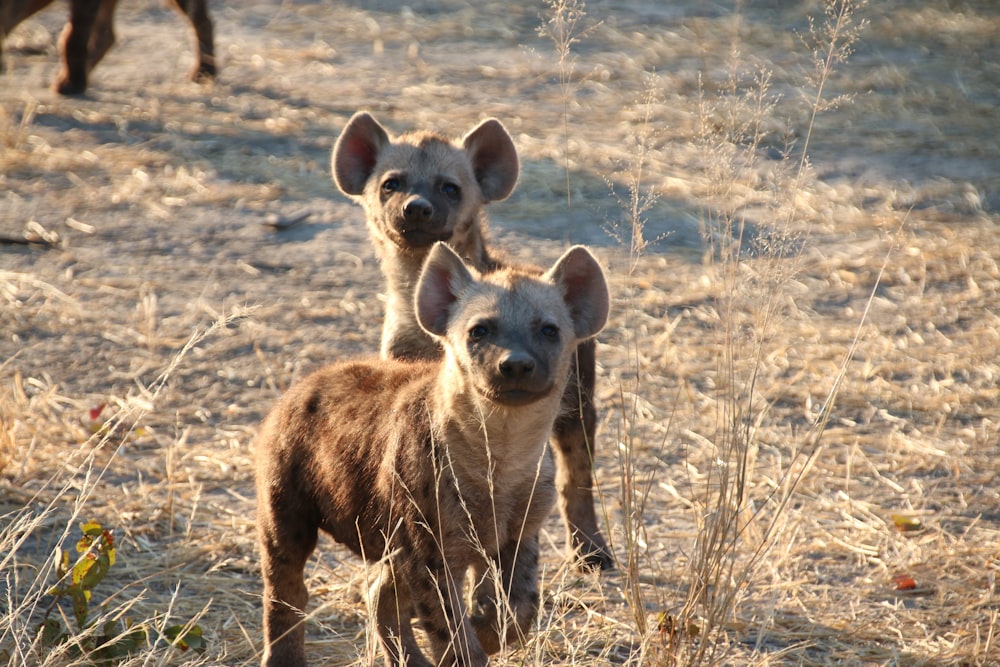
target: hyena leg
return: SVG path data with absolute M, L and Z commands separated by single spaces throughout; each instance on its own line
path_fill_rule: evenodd
M 535 618 L 539 606 L 538 577 L 538 561 L 539 545 L 537 535 L 525 538 L 520 543 L 512 542 L 501 549 L 499 560 L 495 563 L 498 570 L 495 574 L 500 580 L 498 585 L 490 576 L 477 590 L 477 603 L 480 613 L 472 619 L 479 640 L 485 651 L 490 654 L 496 653 L 506 644 L 518 643 L 526 637 Z
M 217 68 L 214 53 L 214 30 L 207 6 L 207 0 L 170 0 L 178 9 L 188 17 L 195 31 L 198 47 L 198 58 L 197 63 L 189 78 L 197 82 L 204 82 L 214 78 L 217 73 Z
M 88 46 L 87 59 L 87 72 L 92 71 L 105 55 L 115 42 L 114 23 L 114 13 L 118 0 L 102 0 L 95 20 L 93 24 Z
M 595 342 L 589 339 L 578 346 L 568 385 L 563 397 L 563 412 L 554 425 L 553 436 L 553 448 L 556 464 L 556 484 L 559 496 L 559 506 L 567 527 L 567 543 L 573 557 L 581 557 L 583 566 L 589 569 L 610 569 L 614 567 L 613 558 L 597 525 L 594 508 L 593 487 L 593 458 L 597 417 L 594 401 L 595 367 Z
M 410 579 L 414 607 L 429 640 L 436 665 L 459 665 L 463 667 L 485 667 L 488 663 L 488 657 L 480 644 L 466 610 L 462 591 L 466 568 L 445 566 L 432 572 L 427 569 L 414 573 Z
M 304 611 L 308 600 L 308 594 L 303 577 L 305 565 L 317 542 L 317 529 L 313 527 L 305 529 L 301 517 L 294 522 L 277 517 L 262 509 L 258 518 L 260 535 L 262 576 L 264 585 L 263 612 L 264 653 L 262 667 L 289 667 L 306 665 Z M 284 529 L 288 525 L 296 525 L 295 531 Z
M 88 70 L 87 66 L 88 56 L 87 51 L 92 29 L 99 10 L 100 0 L 73 0 L 70 4 L 70 20 L 64 29 L 60 38 L 60 50 L 63 61 L 62 69 L 54 85 L 56 92 L 65 95 L 79 95 L 86 91 Z
M 393 575 L 393 566 L 389 563 L 385 563 L 371 589 L 374 602 L 376 628 L 383 650 L 387 667 L 406 665 L 410 667 L 431 667 L 431 663 L 427 661 L 418 648 L 411 624 L 414 613 L 410 590 L 403 580 Z

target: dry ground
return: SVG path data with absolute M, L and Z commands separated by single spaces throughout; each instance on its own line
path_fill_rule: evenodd
M 997 573 L 1000 568 L 1000 360 L 1000 8 L 990 1 L 889 0 L 855 12 L 867 22 L 848 62 L 837 66 L 823 96 L 852 95 L 810 123 L 814 85 L 807 19 L 824 17 L 819 2 L 723 2 L 591 1 L 567 61 L 542 34 L 552 8 L 529 2 L 213 2 L 222 72 L 217 84 L 203 88 L 183 79 L 193 60 L 186 26 L 156 2 L 122 3 L 118 44 L 96 71 L 86 98 L 62 99 L 47 90 L 57 65 L 53 47 L 65 10 L 50 9 L 9 37 L 0 84 L 0 236 L 38 243 L 0 245 L 0 577 L 0 648 L 23 664 L 31 591 L 45 590 L 53 548 L 82 520 L 95 520 L 116 531 L 120 558 L 94 596 L 134 620 L 161 626 L 197 619 L 209 641 L 203 656 L 151 647 L 133 664 L 249 664 L 259 651 L 259 589 L 253 533 L 252 446 L 258 421 L 284 387 L 326 360 L 377 350 L 382 286 L 358 209 L 333 190 L 328 151 L 350 113 L 365 107 L 396 130 L 427 126 L 458 135 L 489 114 L 505 121 L 523 157 L 523 174 L 515 196 L 493 208 L 493 235 L 517 256 L 546 263 L 571 241 L 592 244 L 608 268 L 615 296 L 614 320 L 600 338 L 602 424 L 596 461 L 609 533 L 622 563 L 635 554 L 635 574 L 580 575 L 561 558 L 561 525 L 552 517 L 544 565 L 545 604 L 533 640 L 497 664 L 665 664 L 663 618 L 681 613 L 697 558 L 696 539 L 713 512 L 709 493 L 720 469 L 733 466 L 724 445 L 733 424 L 744 429 L 749 477 L 734 547 L 738 564 L 766 545 L 750 577 L 722 581 L 741 597 L 716 636 L 718 664 L 999 665 Z M 316 612 L 308 647 L 317 664 L 352 664 L 363 650 L 367 615 L 356 594 L 362 567 L 326 540 L 309 570 Z M 739 259 L 707 249 L 702 235 L 732 221 L 747 224 Z M 642 204 L 644 252 L 633 253 L 630 183 Z M 754 112 L 754 72 L 768 71 L 770 107 Z M 813 439 L 826 397 L 840 388 L 821 439 Z M 302 213 L 309 219 L 282 232 L 265 223 Z M 808 129 L 811 169 L 795 177 Z M 920 520 L 920 530 L 899 531 L 900 516 Z M 916 588 L 896 591 L 900 574 L 911 576 Z M 756 118 L 757 139 L 736 130 Z

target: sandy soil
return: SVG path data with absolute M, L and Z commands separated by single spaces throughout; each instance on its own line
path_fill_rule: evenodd
M 823 18 L 820 2 L 760 2 L 735 12 L 727 2 L 590 1 L 580 36 L 562 67 L 551 38 L 539 34 L 550 8 L 526 1 L 212 2 L 222 73 L 212 86 L 188 82 L 192 38 L 181 18 L 154 1 L 124 2 L 118 13 L 119 42 L 95 71 L 86 97 L 63 99 L 50 91 L 64 10 L 58 6 L 25 23 L 6 42 L 0 88 L 0 263 L 0 383 L 14 397 L 17 449 L 0 477 L 4 510 L 53 497 L 52 470 L 71 477 L 87 452 L 88 410 L 102 404 L 126 408 L 142 429 L 121 442 L 86 513 L 120 527 L 153 607 L 179 585 L 209 607 L 202 622 L 213 634 L 212 660 L 234 665 L 251 659 L 258 626 L 253 538 L 251 448 L 257 423 L 282 389 L 326 360 L 377 351 L 383 289 L 360 212 L 329 181 L 329 151 L 349 115 L 366 108 L 394 130 L 428 127 L 458 136 L 486 116 L 498 116 L 513 134 L 524 164 L 516 194 L 491 209 L 493 235 L 512 255 L 547 263 L 571 241 L 595 246 L 617 287 L 615 320 L 601 339 L 603 424 L 598 466 L 613 526 L 621 522 L 618 404 L 627 396 L 638 416 L 630 422 L 645 441 L 642 466 L 655 477 L 647 537 L 659 566 L 648 573 L 650 618 L 681 603 L 694 522 L 682 483 L 699 464 L 693 450 L 712 429 L 717 348 L 706 342 L 720 322 L 709 305 L 718 292 L 704 261 L 702 227 L 718 211 L 738 211 L 757 237 L 772 234 L 789 209 L 766 198 L 788 184 L 777 172 L 800 156 L 811 124 L 813 55 L 808 46 L 809 16 Z M 1000 8 L 990 1 L 910 2 L 876 2 L 856 15 L 868 21 L 848 61 L 827 81 L 824 98 L 841 102 L 818 116 L 807 141 L 811 167 L 781 232 L 795 235 L 795 280 L 785 284 L 786 326 L 762 377 L 761 470 L 782 470 L 799 450 L 787 443 L 806 430 L 856 328 L 884 256 L 891 257 L 845 400 L 836 416 L 828 479 L 799 507 L 806 519 L 863 515 L 847 532 L 810 532 L 783 570 L 767 579 L 773 607 L 762 601 L 731 626 L 736 646 L 794 664 L 883 664 L 902 653 L 914 662 L 1000 660 L 969 647 L 994 624 L 984 610 L 969 613 L 965 628 L 948 628 L 948 593 L 974 604 L 942 583 L 932 604 L 892 612 L 900 634 L 874 638 L 864 632 L 883 607 L 883 580 L 898 567 L 923 567 L 931 551 L 976 529 L 981 545 L 997 545 L 998 491 L 988 467 L 998 451 L 996 234 L 1000 210 Z M 565 608 L 589 643 L 568 648 L 555 639 L 523 660 L 591 664 L 634 661 L 637 639 L 617 575 L 581 581 L 560 560 L 561 531 L 554 519 L 550 535 L 550 612 Z M 748 147 L 726 131 L 758 72 L 769 75 L 770 108 L 743 188 L 719 189 L 719 171 L 702 142 L 705 119 L 731 155 Z M 361 650 L 365 614 L 351 597 L 353 571 L 328 555 L 317 558 L 313 582 L 334 601 L 312 638 L 319 656 Z M 938 541 L 921 553 L 890 536 L 854 549 L 858 522 L 913 508 L 939 515 Z M 643 213 L 647 253 L 630 274 L 627 199 L 644 148 L 639 190 L 656 196 Z M 830 587 L 815 595 L 827 606 L 804 632 L 806 594 L 790 603 L 781 577 Z M 996 557 L 955 548 L 979 587 Z M 869 589 L 851 615 L 839 611 L 860 580 Z M 58 532 L 23 557 L 44 559 Z M 303 214 L 306 221 L 282 231 L 269 224 Z M 875 463 L 851 472 L 859 446 Z M 888 476 L 895 480 L 884 496 L 867 494 Z

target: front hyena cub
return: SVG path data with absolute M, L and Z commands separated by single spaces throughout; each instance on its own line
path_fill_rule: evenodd
M 509 265 L 488 248 L 485 238 L 485 203 L 506 198 L 516 185 L 519 167 L 514 143 L 500 122 L 493 119 L 482 122 L 457 143 L 430 132 L 412 132 L 393 139 L 373 117 L 363 111 L 353 116 L 338 139 L 332 155 L 333 177 L 340 189 L 362 204 L 387 283 L 387 303 L 381 343 L 382 356 L 413 359 L 435 359 L 441 354 L 439 344 L 422 330 L 413 309 L 413 291 L 420 268 L 434 242 L 445 241 L 477 270 L 487 272 Z M 582 556 L 585 566 L 606 569 L 613 566 L 612 556 L 598 528 L 594 511 L 592 457 L 597 418 L 593 399 L 595 376 L 595 342 L 589 339 L 578 346 L 571 370 L 561 413 L 554 426 L 553 436 L 560 510 L 567 525 L 567 544 L 572 554 Z
M 505 269 L 484 276 L 466 266 L 446 244 L 435 244 L 414 287 L 416 321 L 445 351 L 438 361 L 367 360 L 339 363 L 312 374 L 288 391 L 264 422 L 256 446 L 259 537 L 264 585 L 264 666 L 305 665 L 303 615 L 308 596 L 302 573 L 321 529 L 380 569 L 372 593 L 377 631 L 388 665 L 486 665 L 488 655 L 527 631 L 539 606 L 537 568 L 539 529 L 554 501 L 553 468 L 544 446 L 559 411 L 576 345 L 598 333 L 607 319 L 609 296 L 601 268 L 586 248 L 573 247 L 543 276 Z M 470 618 L 465 609 L 462 585 L 469 568 L 492 578 L 476 587 L 478 614 Z M 413 616 L 419 619 L 435 656 L 432 664 L 418 650 L 411 625 Z

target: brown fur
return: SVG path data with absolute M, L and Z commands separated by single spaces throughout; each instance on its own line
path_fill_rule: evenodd
M 572 248 L 541 278 L 508 269 L 480 277 L 443 243 L 435 245 L 414 289 L 418 323 L 444 347 L 443 358 L 433 361 L 374 359 L 335 364 L 306 377 L 285 395 L 264 422 L 256 445 L 259 534 L 264 585 L 265 667 L 288 667 L 305 665 L 303 611 L 308 598 L 302 571 L 322 529 L 376 567 L 372 595 L 378 633 L 388 665 L 486 665 L 488 654 L 525 635 L 538 608 L 537 558 L 539 529 L 554 502 L 553 469 L 544 444 L 558 414 L 575 344 L 602 329 L 608 312 L 607 288 L 598 262 L 583 248 Z M 483 576 L 476 590 L 479 613 L 470 617 L 465 608 L 462 587 L 468 568 Z M 432 664 L 418 651 L 410 618 L 418 618 L 435 656 Z
M 86 91 L 89 74 L 115 42 L 113 23 L 114 13 L 118 0 L 70 0 L 70 18 L 60 38 L 60 49 L 64 65 L 53 86 L 62 95 L 79 95 Z M 216 74 L 213 28 L 207 7 L 207 0 L 171 0 L 172 4 L 188 18 L 194 28 L 198 42 L 198 61 L 191 75 L 192 80 L 202 81 L 214 78 Z M 0 48 L 3 38 L 22 21 L 51 4 L 52 0 L 7 0 L 0 4 Z M 2 49 L 0 49 L 0 65 L 2 65 Z
M 394 138 L 370 115 L 361 111 L 351 118 L 333 149 L 332 172 L 338 187 L 362 205 L 387 283 L 387 303 L 381 343 L 382 356 L 426 360 L 440 355 L 440 347 L 421 330 L 413 311 L 413 285 L 432 242 L 445 241 L 479 271 L 491 271 L 511 264 L 489 247 L 486 238 L 485 203 L 506 198 L 516 185 L 519 166 L 514 144 L 499 120 L 485 120 L 456 143 L 432 132 L 412 132 Z M 597 418 L 594 404 L 595 344 L 591 339 L 579 345 L 564 399 L 564 410 L 553 431 L 560 510 L 566 522 L 568 550 L 586 566 L 604 569 L 614 566 L 612 556 L 597 525 L 594 508 L 592 459 Z

